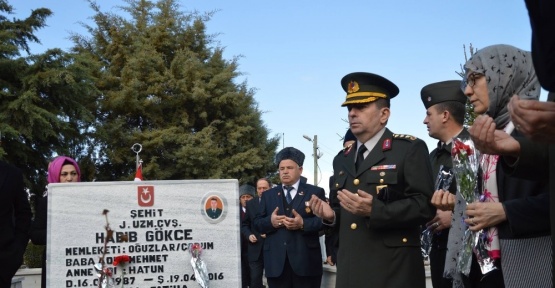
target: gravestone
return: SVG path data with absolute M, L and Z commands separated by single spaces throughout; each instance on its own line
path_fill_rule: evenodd
M 138 288 L 153 287 L 201 287 L 197 282 L 191 263 L 190 246 L 198 243 L 202 249 L 200 259 L 205 263 L 210 288 L 226 287 L 240 287 L 239 201 L 237 180 L 184 180 L 172 181 L 61 183 L 49 185 L 48 210 L 47 257 L 47 287 L 98 287 L 99 278 L 94 267 L 104 253 L 105 267 L 111 272 L 115 287 Z M 128 254 L 130 261 L 114 266 L 114 259 Z M 105 241 L 107 234 L 105 227 L 107 223 L 114 232 L 113 237 Z M 109 211 L 106 215 L 102 215 L 105 209 Z

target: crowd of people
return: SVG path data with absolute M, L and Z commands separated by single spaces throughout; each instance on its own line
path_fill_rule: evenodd
M 451 80 L 428 84 L 422 88 L 420 95 L 425 109 L 424 123 L 428 128 L 429 136 L 438 140 L 438 145 L 430 154 L 424 141 L 408 134 L 397 133 L 387 128 L 391 100 L 398 95 L 399 89 L 391 80 L 377 74 L 362 72 L 350 73 L 340 80 L 347 97 L 341 105 L 347 108 L 350 128 L 345 136 L 344 148 L 334 157 L 329 199 L 322 188 L 307 183 L 301 177 L 305 155 L 296 148 L 286 147 L 275 156 L 281 184 L 275 186 L 266 178 L 258 179 L 256 186 L 244 185 L 240 187 L 242 287 L 263 287 L 264 274 L 269 287 L 320 287 L 322 280 L 322 259 L 328 257 L 330 265 L 337 265 L 336 288 L 373 287 L 426 287 L 421 242 L 422 231 L 430 231 L 432 236 L 429 256 L 433 287 L 553 287 L 552 231 L 555 223 L 555 158 L 555 37 L 551 36 L 555 22 L 549 12 L 555 11 L 555 4 L 549 1 L 526 0 L 532 26 L 532 52 L 500 43 L 479 50 L 466 62 L 464 80 Z M 0 287 L 9 287 L 11 279 L 21 264 L 26 245 L 30 239 L 36 244 L 46 244 L 46 194 L 38 202 L 35 220 L 31 221 L 32 215 L 21 172 L 13 166 L 0 162 L 0 261 L 3 265 L 0 274 Z M 478 201 L 468 202 L 461 194 L 455 179 L 448 186 L 437 186 L 439 172 L 453 172 L 452 149 L 456 138 L 471 138 L 480 156 L 477 190 L 481 197 Z M 49 164 L 48 183 L 80 181 L 80 170 L 75 160 L 60 155 Z M 469 230 L 485 236 L 476 241 L 485 247 L 474 248 L 467 271 L 460 264 Z M 468 129 L 463 126 L 467 100 L 478 116 Z M 319 238 L 326 233 L 328 248 L 323 256 Z M 548 101 L 539 101 L 541 86 L 549 92 Z

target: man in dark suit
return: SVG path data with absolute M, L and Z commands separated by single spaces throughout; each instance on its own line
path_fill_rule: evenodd
M 250 288 L 263 288 L 263 276 L 264 262 L 262 247 L 263 249 L 264 242 L 266 235 L 259 232 L 254 225 L 254 220 L 257 214 L 260 210 L 262 193 L 270 189 L 271 185 L 270 181 L 266 178 L 262 178 L 257 181 L 257 185 L 256 189 L 257 193 L 257 197 L 246 203 L 246 214 L 244 219 L 242 220 L 241 231 L 242 236 L 248 239 L 248 259 L 250 271 Z
M 276 155 L 276 162 L 278 166 L 281 184 L 265 192 L 262 196 L 261 209 L 255 219 L 255 226 L 258 231 L 267 235 L 264 245 L 264 265 L 268 282 L 270 288 L 320 288 L 322 274 L 322 258 L 319 237 L 319 232 L 322 228 L 322 220 L 314 215 L 308 204 L 312 196 L 325 201 L 325 193 L 322 188 L 301 182 L 300 178 L 304 157 L 302 152 L 292 147 L 286 147 Z
M 0 287 L 6 288 L 11 286 L 11 280 L 23 262 L 23 257 L 29 238 L 29 231 L 31 223 L 32 214 L 29 203 L 27 194 L 23 185 L 23 177 L 20 170 L 3 162 L 0 162 L 0 263 L 2 263 L 2 269 L 0 269 Z
M 433 181 L 437 185 L 437 177 L 441 166 L 449 172 L 452 168 L 451 150 L 453 137 L 470 136 L 463 126 L 465 113 L 465 105 L 467 98 L 462 91 L 460 79 L 429 84 L 421 89 L 421 99 L 426 109 L 426 116 L 423 122 L 427 127 L 429 136 L 439 140 L 437 147 L 429 154 L 432 167 Z M 426 224 L 426 228 L 433 233 L 430 254 L 429 254 L 432 284 L 436 288 L 449 288 L 453 286 L 452 279 L 444 278 L 444 272 L 449 232 L 451 225 L 453 207 L 444 207 L 448 197 L 454 200 L 456 192 L 456 183 L 454 178 L 446 191 L 437 186 L 431 201 L 438 209 L 434 218 Z
M 248 257 L 248 245 L 249 239 L 245 235 L 241 233 L 241 262 L 242 288 L 252 287 L 250 284 L 250 273 Z M 241 224 L 247 217 L 247 204 L 254 196 L 255 189 L 253 186 L 246 184 L 239 186 L 240 204 L 240 216 Z
M 206 212 L 209 218 L 210 217 L 212 219 L 216 219 L 220 217 L 222 212 L 221 208 L 218 208 L 218 202 L 217 198 L 213 197 L 210 201 L 210 208 L 206 209 Z
M 390 99 L 396 96 L 399 91 L 396 85 L 384 77 L 370 73 L 358 72 L 346 75 L 341 81 L 342 87 L 347 92 L 346 101 L 341 105 L 347 107 L 350 128 L 357 139 L 357 144 L 349 152 L 337 155 L 333 160 L 335 186 L 338 190 L 336 200 L 330 199 L 330 203 L 335 203 L 333 209 L 323 201 L 312 197 L 310 204 L 314 212 L 339 230 L 339 245 L 337 269 L 336 288 L 352 288 L 373 286 L 378 287 L 411 287 L 422 288 L 426 287 L 423 261 L 420 249 L 420 227 L 435 215 L 435 210 L 430 201 L 433 192 L 432 175 L 427 146 L 423 141 L 410 135 L 394 134 L 386 128 L 390 113 Z

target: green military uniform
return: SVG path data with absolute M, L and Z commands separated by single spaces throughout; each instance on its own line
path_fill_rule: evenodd
M 383 134 L 364 159 L 357 172 L 355 160 L 360 141 L 350 149 L 337 155 L 333 161 L 335 184 L 336 189 L 345 189 L 353 193 L 360 189 L 374 196 L 370 217 L 363 217 L 352 214 L 338 205 L 334 205 L 336 227 L 339 231 L 339 245 L 337 269 L 336 288 L 377 287 L 425 287 L 425 275 L 422 255 L 420 249 L 420 227 L 434 215 L 435 211 L 430 203 L 433 190 L 432 175 L 427 146 L 423 141 L 409 135 L 394 134 L 385 127 Z M 371 97 L 392 98 L 398 93 L 397 87 L 386 79 L 378 75 L 367 73 L 351 73 L 342 79 L 343 88 L 348 92 L 347 99 L 343 106 L 370 102 L 377 99 Z M 372 100 L 365 102 L 364 97 Z M 331 199 L 330 203 L 338 203 Z
M 462 110 L 467 100 L 466 95 L 461 91 L 461 80 L 450 80 L 429 84 L 422 88 L 421 93 L 421 99 L 426 109 L 440 103 L 451 102 L 457 102 L 450 105 L 459 105 Z M 429 257 L 430 261 L 432 283 L 435 288 L 449 288 L 453 286 L 452 279 L 444 277 L 444 272 L 449 232 L 449 227 L 433 235 L 432 241 L 432 245 Z M 440 167 L 443 166 L 448 169 L 452 169 L 452 159 L 451 154 L 452 142 L 445 144 L 439 141 L 437 147 L 430 154 L 430 158 L 432 169 L 434 186 L 437 186 L 437 178 Z M 453 175 L 451 185 L 447 188 L 452 194 L 456 194 L 457 189 L 455 180 Z M 469 138 L 469 132 L 464 128 L 457 137 Z M 443 187 L 433 187 L 437 189 Z M 461 127 L 463 123 L 459 123 Z
M 344 189 L 354 192 L 360 189 L 371 194 L 374 198 L 370 217 L 362 217 L 354 215 L 336 207 L 336 221 L 339 225 L 339 242 L 337 280 L 336 287 L 341 288 L 369 287 L 370 282 L 375 287 L 425 287 L 425 276 L 422 256 L 420 249 L 420 225 L 433 217 L 432 210 L 429 204 L 433 189 L 430 164 L 426 144 L 421 140 L 411 136 L 394 134 L 388 128 L 362 164 L 360 173 L 355 171 L 355 148 L 346 154 L 341 154 L 335 157 L 333 165 L 336 189 Z M 378 191 L 389 194 L 381 199 L 378 199 Z M 386 189 L 377 190 L 382 185 L 387 185 Z M 391 144 L 388 148 L 388 140 Z

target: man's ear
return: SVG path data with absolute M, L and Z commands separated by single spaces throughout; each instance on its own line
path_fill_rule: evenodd
M 444 123 L 448 121 L 449 120 L 451 116 L 449 111 L 445 110 L 442 113 L 442 123 Z
M 380 109 L 380 121 L 382 124 L 386 124 L 390 115 L 390 109 L 388 107 L 384 107 Z

